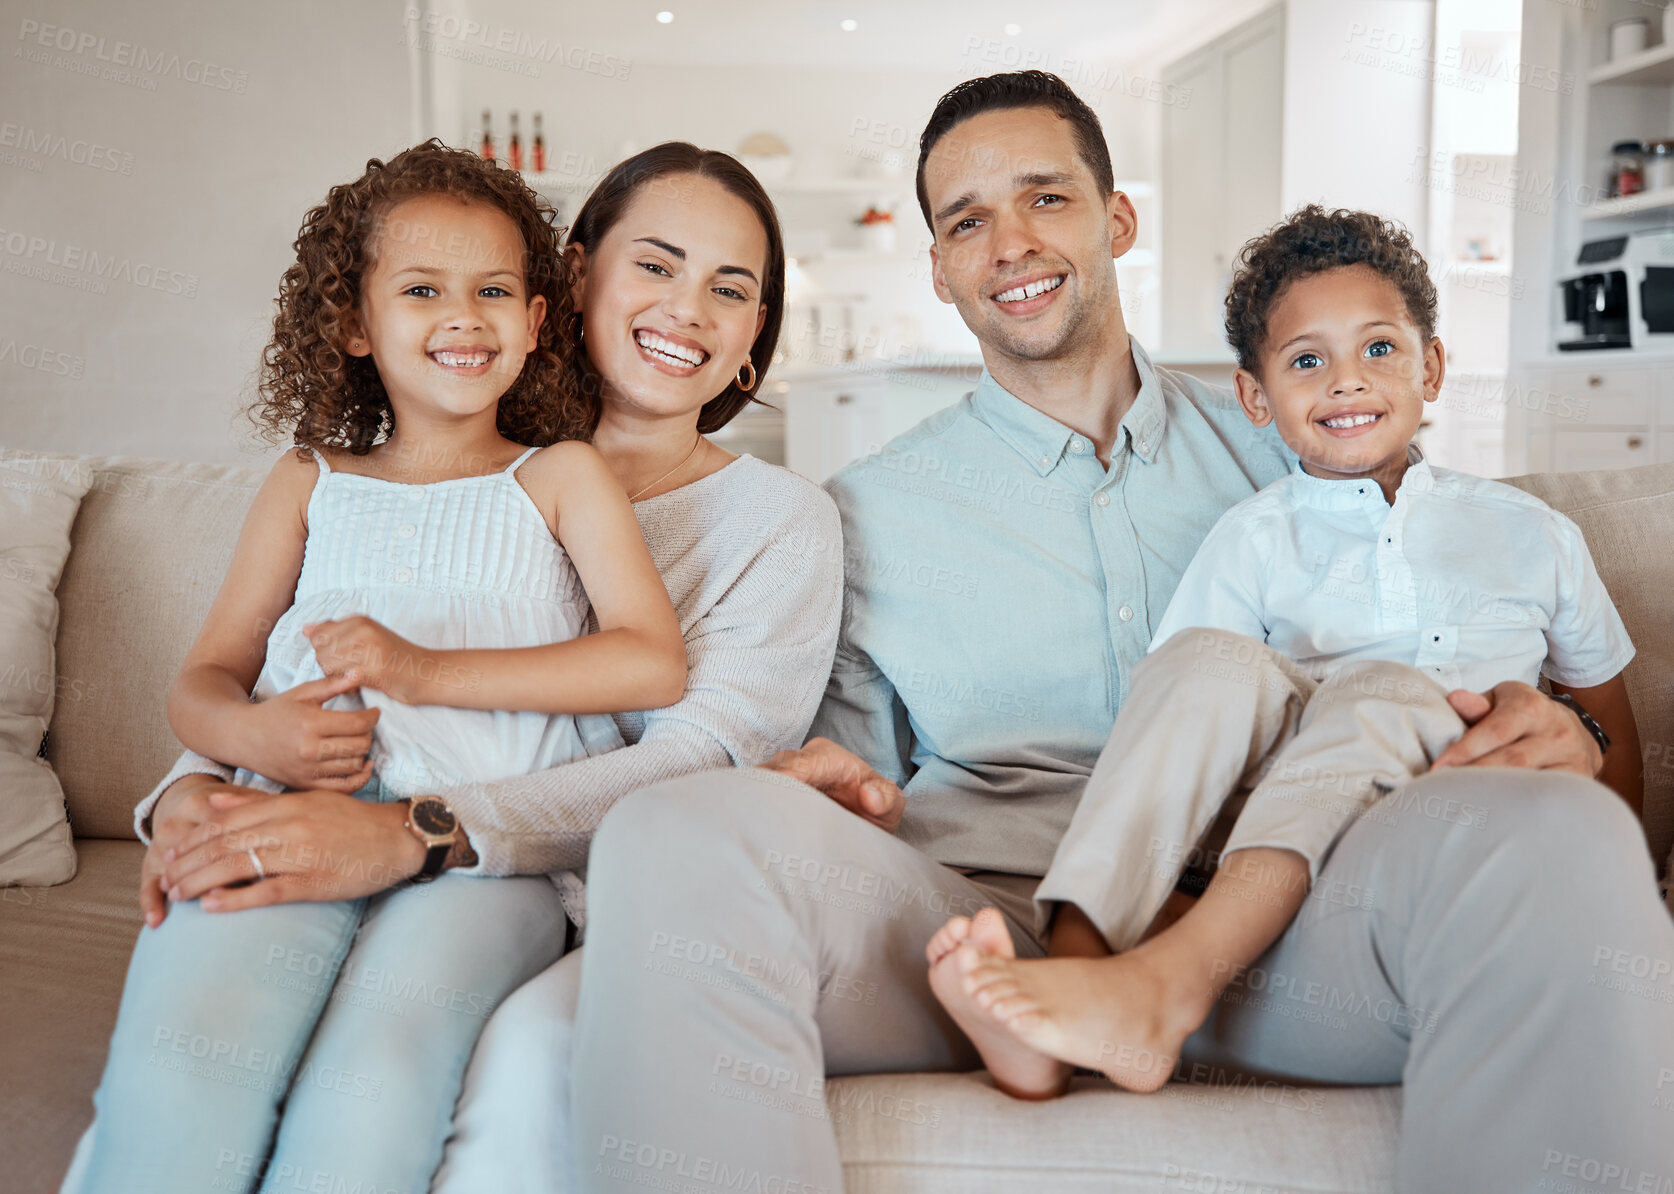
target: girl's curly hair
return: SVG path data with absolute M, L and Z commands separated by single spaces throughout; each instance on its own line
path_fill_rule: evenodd
M 394 427 L 394 413 L 372 358 L 346 354 L 350 317 L 358 312 L 363 281 L 374 260 L 375 238 L 383 218 L 397 203 L 430 193 L 487 204 L 507 214 L 522 235 L 522 267 L 530 298 L 544 295 L 548 312 L 517 381 L 499 399 L 496 427 L 509 440 L 534 447 L 591 435 L 592 421 L 575 398 L 575 344 L 563 331 L 572 314 L 572 273 L 562 253 L 555 211 L 525 184 L 518 173 L 433 139 L 399 153 L 387 163 L 372 158 L 360 179 L 332 187 L 324 203 L 308 211 L 294 245 L 296 260 L 282 276 L 271 340 L 264 351 L 257 401 L 246 412 L 270 441 L 288 436 L 296 446 L 341 448 L 361 456 Z
M 1343 209 L 1328 211 L 1315 203 L 1298 209 L 1279 224 L 1247 242 L 1242 249 L 1225 302 L 1225 334 L 1241 368 L 1259 374 L 1259 362 L 1266 340 L 1270 315 L 1288 285 L 1299 278 L 1341 266 L 1367 265 L 1392 283 L 1401 294 L 1409 314 L 1426 342 L 1433 336 L 1437 317 L 1437 294 L 1425 261 L 1402 226 L 1368 212 Z

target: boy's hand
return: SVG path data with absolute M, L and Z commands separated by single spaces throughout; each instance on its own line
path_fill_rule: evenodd
M 342 693 L 354 691 L 361 685 L 352 675 L 337 675 L 306 682 L 249 707 L 245 715 L 245 746 L 238 758 L 239 765 L 291 788 L 354 792 L 369 780 L 373 766 L 368 760 L 373 729 L 381 713 L 377 708 L 345 711 L 324 709 L 324 702 Z
M 313 646 L 319 664 L 328 677 L 339 676 L 351 677 L 358 686 L 375 689 L 404 704 L 424 703 L 421 677 L 431 670 L 420 666 L 427 658 L 423 650 L 369 617 L 357 615 L 343 619 L 304 625 L 303 632 Z
M 1458 689 L 1448 693 L 1448 701 L 1470 728 L 1434 761 L 1432 770 L 1453 766 L 1496 766 L 1563 770 L 1595 778 L 1604 764 L 1602 752 L 1575 714 L 1528 684 L 1508 680 L 1481 694 Z
M 799 750 L 782 751 L 760 766 L 807 783 L 858 816 L 892 833 L 898 828 L 906 805 L 904 795 L 895 784 L 878 773 L 860 757 L 825 738 L 814 738 Z

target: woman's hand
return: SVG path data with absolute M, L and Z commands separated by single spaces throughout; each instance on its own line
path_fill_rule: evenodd
M 272 793 L 219 781 L 213 776 L 199 774 L 183 776 L 162 793 L 153 809 L 151 819 L 151 841 L 142 863 L 139 900 L 148 927 L 157 928 L 167 916 L 166 884 L 164 880 L 165 856 L 207 820 L 215 810 L 211 803 L 211 794 L 219 794 L 225 804 L 239 804 L 270 797 Z
M 405 826 L 407 807 L 404 802 L 370 803 L 336 792 L 317 789 L 284 793 L 253 801 L 236 791 L 210 791 L 206 816 L 162 854 L 163 869 L 160 884 L 170 900 L 200 899 L 205 911 L 222 912 L 289 902 L 323 902 L 368 896 L 416 874 L 424 863 L 425 848 Z
M 359 686 L 375 689 L 404 704 L 426 704 L 428 684 L 438 670 L 438 662 L 426 651 L 367 616 L 355 615 L 344 619 L 305 624 L 302 631 L 314 647 L 316 658 L 327 677 L 346 676 Z
M 344 711 L 323 708 L 325 701 L 358 688 L 361 684 L 351 675 L 330 675 L 292 687 L 241 712 L 242 744 L 236 759 L 247 769 L 293 789 L 325 789 L 351 794 L 369 781 L 373 768 L 367 757 L 371 748 L 372 730 L 382 712 L 376 708 Z

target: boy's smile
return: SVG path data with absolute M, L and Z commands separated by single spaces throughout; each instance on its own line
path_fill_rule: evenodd
M 1350 265 L 1305 275 L 1288 284 L 1273 305 L 1260 358 L 1260 377 L 1243 369 L 1235 377 L 1239 400 L 1258 427 L 1272 421 L 1307 473 L 1327 479 L 1376 478 L 1391 504 L 1407 465 L 1407 449 L 1419 427 L 1425 402 L 1436 401 L 1446 366 L 1440 338 L 1424 339 L 1395 284 L 1368 265 Z

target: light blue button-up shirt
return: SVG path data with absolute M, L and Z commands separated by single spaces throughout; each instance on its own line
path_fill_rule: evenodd
M 1226 509 L 1289 471 L 1294 459 L 1273 430 L 1253 428 L 1229 391 L 1153 366 L 1138 343 L 1133 344 L 1141 388 L 1121 423 L 1108 470 L 1087 438 L 1008 393 L 985 372 L 972 394 L 834 476 L 827 485 L 842 515 L 845 541 L 845 611 L 833 675 L 811 733 L 831 737 L 904 786 L 909 801 L 900 836 L 948 865 L 1044 875 L 1127 692 L 1129 680 L 1199 543 Z

